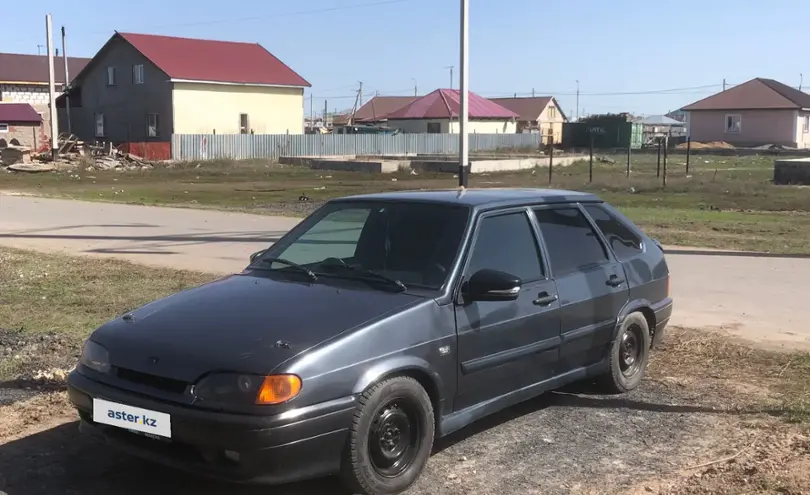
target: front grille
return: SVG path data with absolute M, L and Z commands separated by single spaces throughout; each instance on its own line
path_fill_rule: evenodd
M 120 379 L 137 384 L 163 391 L 176 394 L 183 394 L 189 384 L 183 381 L 152 375 L 124 368 L 117 368 L 116 376 Z

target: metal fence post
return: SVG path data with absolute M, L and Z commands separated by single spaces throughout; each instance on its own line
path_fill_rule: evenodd
M 661 175 L 661 140 L 659 137 L 657 140 L 657 172 L 656 177 L 660 177 Z
M 592 183 L 593 179 L 593 160 L 594 142 L 594 138 L 592 133 L 590 137 L 589 150 L 589 183 Z
M 631 171 L 631 148 L 632 147 L 628 146 L 627 151 L 627 155 L 626 162 L 627 160 L 626 167 L 626 175 L 629 179 Z
M 553 135 L 549 142 L 549 168 L 548 179 L 548 183 L 550 186 L 552 182 L 553 170 L 554 146 Z
M 689 173 L 690 167 L 691 143 L 691 137 L 687 137 L 686 161 L 686 174 L 688 177 Z
M 663 187 L 665 188 L 667 184 L 667 172 L 668 142 L 668 138 L 669 137 L 665 138 L 664 150 L 663 161 Z

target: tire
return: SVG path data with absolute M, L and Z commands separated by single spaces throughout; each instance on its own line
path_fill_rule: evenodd
M 603 376 L 601 381 L 604 388 L 611 393 L 625 393 L 636 389 L 640 384 L 644 376 L 649 359 L 651 346 L 651 338 L 648 323 L 643 314 L 635 312 L 625 318 L 611 348 L 609 357 L 610 365 L 610 371 Z
M 360 398 L 350 429 L 348 443 L 341 464 L 341 475 L 346 486 L 354 493 L 365 495 L 390 495 L 400 493 L 412 485 L 420 475 L 429 457 L 433 444 L 435 429 L 433 408 L 430 398 L 424 389 L 415 379 L 400 376 L 384 380 L 366 390 Z

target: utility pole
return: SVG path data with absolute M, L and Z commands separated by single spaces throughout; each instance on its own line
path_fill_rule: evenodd
M 459 186 L 465 188 L 468 186 L 469 160 L 468 122 L 469 112 L 469 73 L 468 69 L 469 59 L 469 55 L 468 51 L 469 47 L 469 4 L 468 0 L 460 0 L 460 43 L 461 47 L 460 52 L 460 97 L 459 134 L 460 138 L 459 151 Z M 452 79 L 452 68 L 451 70 L 451 81 Z
M 532 98 L 535 98 L 535 90 L 536 89 L 532 88 Z
M 448 89 L 454 89 L 454 71 L 453 73 L 455 66 L 450 65 L 452 66 L 448 66 L 444 68 L 449 69 L 450 75 L 450 88 Z
M 726 89 L 726 80 L 724 77 L 723 82 L 723 91 L 727 90 Z
M 576 80 L 577 89 L 576 90 L 576 119 L 579 120 L 580 104 L 579 106 L 580 88 L 579 82 L 580 81 Z
M 799 91 L 803 90 L 802 89 L 803 83 L 803 75 L 804 74 L 800 73 L 800 78 Z
M 414 83 L 414 97 L 417 97 L 418 95 L 418 84 L 416 79 L 415 78 L 411 78 Z
M 44 46 L 40 44 L 37 44 L 38 54 L 39 55 L 41 55 L 41 49 L 45 47 Z
M 70 86 L 70 82 L 68 66 L 68 60 L 66 50 L 66 34 L 65 27 L 61 26 L 62 44 L 62 51 L 64 66 L 64 80 L 63 91 L 65 95 L 65 102 L 67 125 L 68 134 L 72 134 L 71 116 L 70 109 L 70 101 L 68 93 Z
M 326 99 L 324 102 L 324 106 L 323 123 L 324 127 L 328 127 L 327 124 L 328 105 L 328 101 Z
M 363 102 L 363 82 L 361 81 L 359 82 L 358 99 L 359 105 L 362 106 Z
M 52 19 L 51 14 L 46 14 L 46 40 L 48 61 L 49 79 L 49 95 L 51 144 L 52 156 L 54 160 L 58 157 L 58 136 L 57 115 L 55 99 L 54 65 L 54 61 L 52 33 Z

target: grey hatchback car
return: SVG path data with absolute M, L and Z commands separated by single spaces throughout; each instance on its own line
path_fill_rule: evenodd
M 668 269 L 662 248 L 616 210 L 591 194 L 557 190 L 471 189 L 444 191 L 401 192 L 344 198 L 328 202 L 266 250 L 253 255 L 245 271 L 149 304 L 103 325 L 86 340 L 77 369 L 68 378 L 69 396 L 81 416 L 81 428 L 139 456 L 201 474 L 234 481 L 275 484 L 338 473 L 354 493 L 389 495 L 405 490 L 417 479 L 427 462 L 435 440 L 487 415 L 576 380 L 597 379 L 611 392 L 626 392 L 640 385 L 652 348 L 661 340 L 672 311 Z

